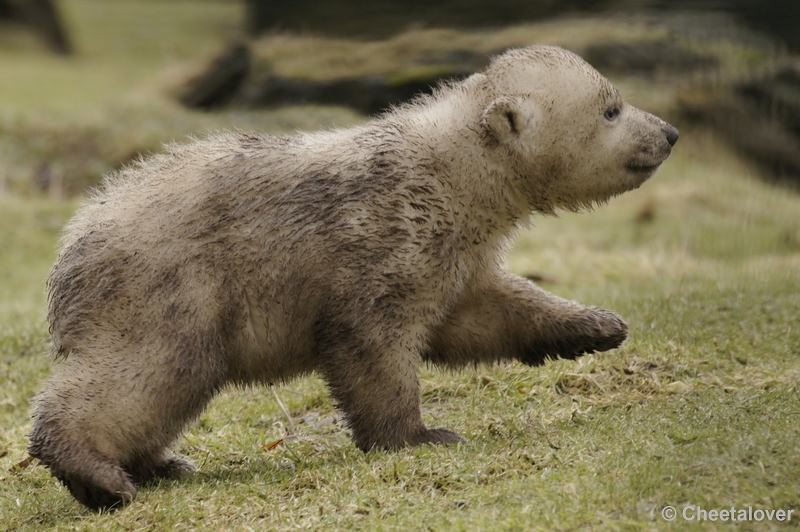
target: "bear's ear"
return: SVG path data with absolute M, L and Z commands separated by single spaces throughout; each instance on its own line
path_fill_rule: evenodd
M 524 110 L 522 103 L 518 98 L 508 97 L 501 97 L 491 102 L 484 110 L 481 121 L 482 126 L 486 132 L 497 141 L 501 143 L 513 137 L 517 137 L 523 129 L 527 128 L 531 117 Z

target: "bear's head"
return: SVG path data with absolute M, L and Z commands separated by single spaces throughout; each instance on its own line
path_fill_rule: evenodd
M 487 148 L 502 160 L 502 166 L 509 169 L 509 178 L 534 210 L 550 212 L 557 208 L 578 210 L 640 186 L 666 160 L 678 138 L 678 130 L 660 119 L 628 104 L 611 83 L 577 55 L 557 47 L 536 46 L 510 51 L 494 59 L 482 78 L 487 102 L 482 111 L 481 127 Z

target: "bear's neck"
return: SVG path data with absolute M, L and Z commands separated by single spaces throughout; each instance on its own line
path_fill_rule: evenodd
M 508 236 L 529 219 L 530 209 L 525 200 L 508 181 L 507 170 L 486 154 L 487 148 L 481 136 L 479 126 L 482 108 L 479 102 L 464 101 L 469 99 L 454 97 L 440 97 L 432 102 L 426 102 L 425 106 L 407 108 L 398 113 L 392 113 L 385 118 L 402 137 L 401 141 L 409 147 L 408 153 L 419 154 L 419 163 L 429 164 L 436 169 L 436 177 L 451 194 L 455 204 L 464 208 L 463 215 L 466 223 L 482 227 L 484 231 L 500 238 Z

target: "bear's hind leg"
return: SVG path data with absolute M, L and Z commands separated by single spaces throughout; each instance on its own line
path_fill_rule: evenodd
M 36 419 L 28 448 L 29 453 L 40 460 L 50 471 L 70 492 L 77 501 L 93 510 L 124 505 L 135 499 L 137 491 L 129 475 L 120 466 L 97 451 L 92 443 L 84 436 L 77 433 L 64 430 L 46 406 L 47 396 L 39 398 Z
M 40 458 L 53 474 L 67 486 L 78 501 L 92 508 L 112 506 L 132 501 L 136 494 L 135 486 L 156 477 L 177 478 L 194 468 L 190 463 L 170 456 L 167 450 L 190 420 L 199 415 L 224 380 L 223 364 L 208 345 L 192 345 L 187 342 L 179 348 L 170 349 L 168 345 L 158 345 L 158 356 L 131 350 L 110 352 L 101 345 L 69 356 L 64 366 L 51 381 L 51 387 L 36 399 L 35 420 L 29 450 L 33 456 Z

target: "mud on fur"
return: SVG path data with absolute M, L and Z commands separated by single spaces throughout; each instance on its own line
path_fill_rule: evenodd
M 315 371 L 323 376 L 360 450 L 463 441 L 455 432 L 422 424 L 417 369 L 423 361 L 450 368 L 516 359 L 534 367 L 553 357 L 569 358 L 618 347 L 627 337 L 627 324 L 613 312 L 564 300 L 507 271 L 503 261 L 514 233 L 533 213 L 552 214 L 558 209 L 580 210 L 642 185 L 669 155 L 678 135 L 676 128 L 627 104 L 609 82 L 576 55 L 558 48 L 540 46 L 511 51 L 494 59 L 486 72 L 440 89 L 356 128 L 282 138 L 247 134 L 228 134 L 167 148 L 167 152 L 110 176 L 67 227 L 59 257 L 49 278 L 49 319 L 54 357 L 62 361 L 48 388 L 37 397 L 29 448 L 83 505 L 96 509 L 132 502 L 137 486 L 159 477 L 177 478 L 194 469 L 190 461 L 173 456 L 169 447 L 221 388 L 229 385 L 280 382 Z

